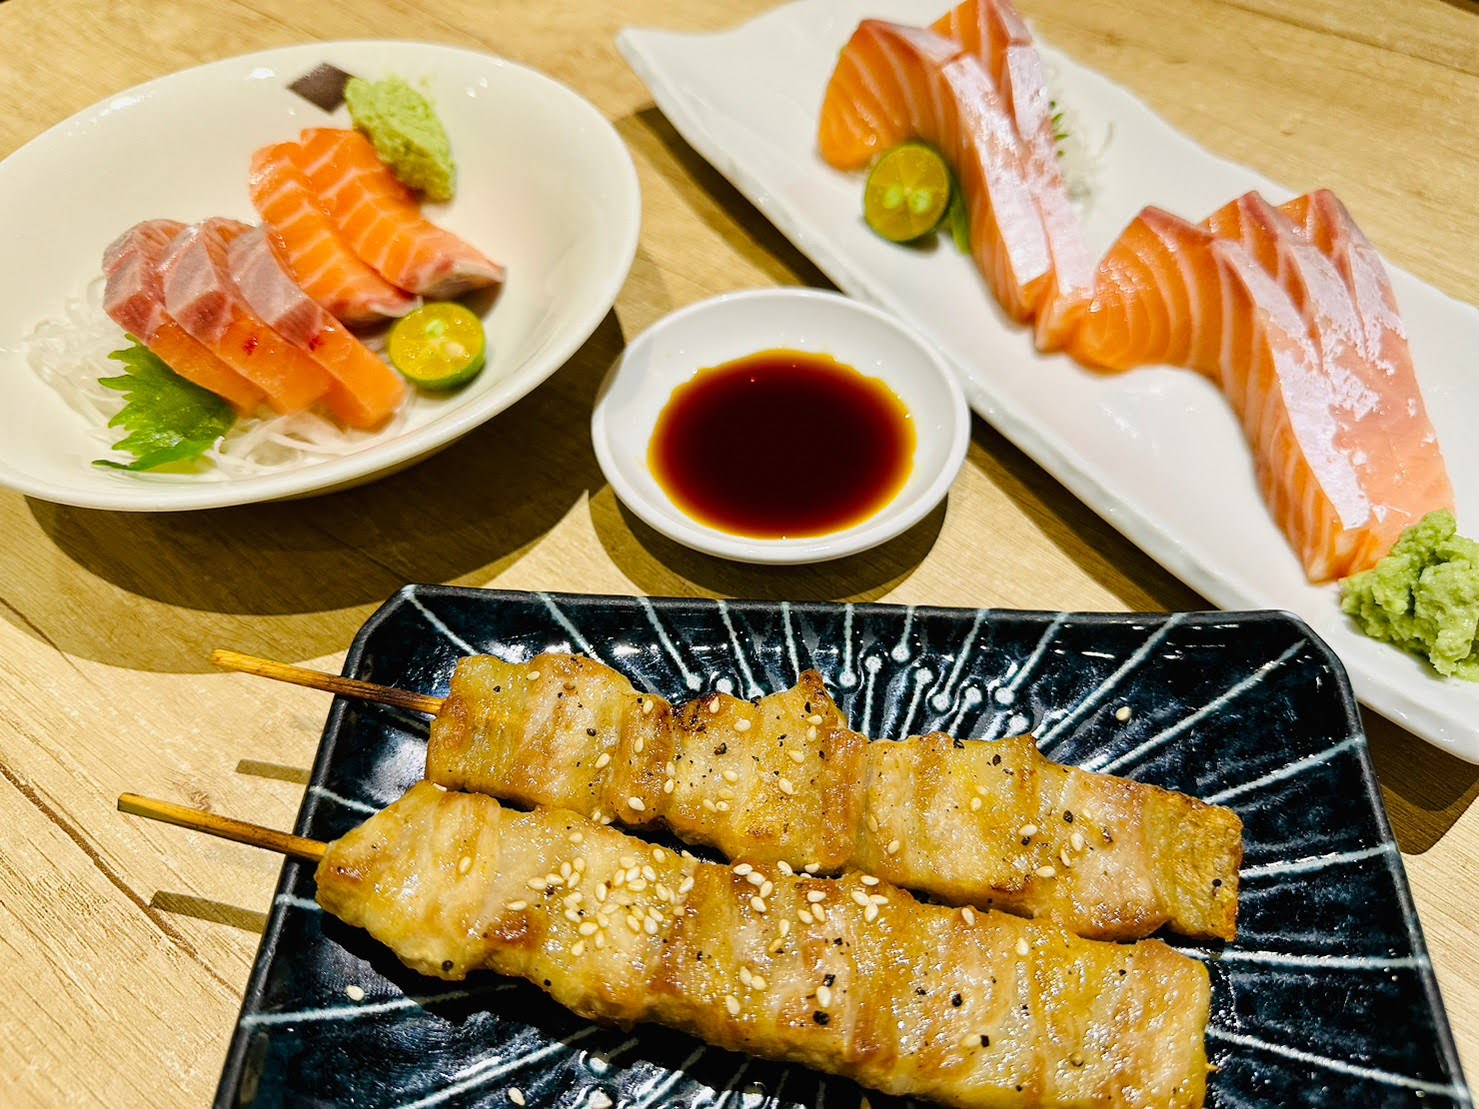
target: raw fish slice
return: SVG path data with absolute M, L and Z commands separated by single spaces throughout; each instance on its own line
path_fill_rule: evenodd
M 252 412 L 265 398 L 263 392 L 190 336 L 166 313 L 158 265 L 170 242 L 186 225 L 172 220 L 153 220 L 140 223 L 118 238 L 105 250 L 103 265 L 106 280 L 103 310 L 180 376 L 228 400 L 240 413 Z
M 1252 317 L 1252 305 L 1244 285 L 1226 280 L 1210 249 L 1216 237 L 1208 230 L 1155 207 L 1147 207 L 1136 217 L 1106 253 L 1096 271 L 1093 298 L 1066 349 L 1081 362 L 1104 369 L 1125 370 L 1148 364 L 1167 364 L 1192 369 L 1220 381 L 1224 365 L 1248 347 L 1247 327 Z
M 1321 356 L 1324 391 L 1320 407 L 1308 406 L 1306 419 L 1330 420 L 1330 428 L 1303 436 L 1307 442 L 1326 442 L 1331 458 L 1318 469 L 1342 525 L 1318 565 L 1306 565 L 1315 580 L 1343 577 L 1373 564 L 1387 553 L 1403 531 L 1432 510 L 1453 506 L 1452 488 L 1433 427 L 1426 414 L 1409 356 L 1397 365 L 1383 359 L 1380 339 L 1392 331 L 1382 326 L 1368 337 L 1354 298 L 1360 283 L 1347 283 L 1334 262 L 1287 214 L 1252 192 L 1209 217 L 1206 225 L 1221 238 L 1238 239 L 1282 286 L 1301 313 Z M 1407 348 L 1397 321 L 1396 339 L 1404 356 Z M 1378 300 L 1378 312 L 1387 313 L 1388 304 Z M 1397 320 L 1394 303 L 1388 315 Z
M 254 313 L 286 339 L 301 348 L 334 378 L 324 401 L 339 420 L 352 427 L 367 428 L 380 424 L 399 407 L 407 392 L 401 379 L 383 362 L 296 285 L 271 250 L 265 231 L 259 227 L 230 241 L 227 254 L 231 277 Z
M 381 162 L 368 138 L 356 131 L 311 128 L 302 132 L 299 163 L 323 208 L 354 252 L 392 284 L 433 299 L 447 299 L 469 291 L 502 283 L 505 270 L 458 237 L 424 219 L 414 194 Z
M 1325 581 L 1361 570 L 1383 555 L 1406 523 L 1452 501 L 1447 478 L 1413 377 L 1379 380 L 1351 345 L 1357 334 L 1346 289 L 1310 242 L 1262 200 L 1246 198 L 1199 227 L 1153 208 L 1141 213 L 1106 255 L 1096 274 L 1095 297 L 1069 349 L 1085 363 L 1119 369 L 1155 362 L 1197 369 L 1216 380 L 1238 414 L 1252 449 L 1260 490 L 1312 581 Z
M 1023 143 L 1028 184 L 1041 212 L 1053 263 L 1053 282 L 1035 322 L 1037 346 L 1044 351 L 1061 348 L 1092 296 L 1093 263 L 1060 170 L 1051 100 L 1041 60 L 1026 24 L 1008 0 L 967 0 L 931 26 L 933 31 L 958 41 L 966 51 L 978 57 L 996 83 Z
M 1392 380 L 1407 382 L 1416 377 L 1405 329 L 1386 269 L 1378 252 L 1358 227 L 1343 204 L 1328 190 L 1319 190 L 1289 202 L 1280 209 L 1300 225 L 1319 250 L 1330 258 L 1350 291 L 1360 322 L 1358 336 L 1363 354 L 1376 371 Z M 1422 399 L 1414 383 L 1411 389 L 1415 406 L 1412 416 L 1426 419 Z M 1430 451 L 1437 453 L 1436 441 Z
M 1230 278 L 1244 284 L 1255 306 L 1255 345 L 1244 358 L 1233 358 L 1224 369 L 1223 390 L 1238 413 L 1253 452 L 1259 486 L 1275 520 L 1299 556 L 1311 582 L 1329 581 L 1361 567 L 1354 564 L 1364 551 L 1378 558 L 1390 547 L 1390 539 L 1377 551 L 1381 524 L 1349 446 L 1342 443 L 1339 389 L 1322 354 L 1321 344 L 1294 302 L 1250 251 L 1233 240 L 1219 240 L 1213 247 L 1214 255 L 1228 267 Z
M 177 235 L 159 264 L 166 309 L 191 336 L 202 343 L 267 394 L 268 403 L 278 412 L 305 410 L 328 391 L 332 379 L 312 359 L 277 333 L 252 311 L 230 277 L 227 256 L 229 242 L 252 228 L 233 220 L 213 218 L 188 228 Z
M 308 182 L 295 160 L 299 148 L 294 142 L 264 147 L 253 155 L 248 183 L 252 200 L 269 231 L 269 241 L 279 260 L 305 293 L 345 324 L 367 324 L 383 318 L 403 316 L 420 304 L 419 299 L 385 280 L 352 250 L 320 207 Z
M 1005 310 L 1014 319 L 1026 322 L 1038 311 L 1051 283 L 1052 262 L 1041 215 L 1028 185 L 1022 147 L 1013 121 L 980 59 L 963 51 L 959 43 L 931 31 L 867 19 L 861 23 L 842 52 L 825 94 L 819 129 L 819 147 L 824 158 L 837 169 L 861 169 L 876 155 L 910 138 L 919 138 L 937 147 L 954 168 L 968 207 L 973 258 Z

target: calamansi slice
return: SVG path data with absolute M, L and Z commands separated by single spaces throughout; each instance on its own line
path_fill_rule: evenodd
M 425 304 L 398 320 L 388 334 L 387 347 L 392 365 L 414 384 L 429 389 L 449 389 L 467 382 L 482 369 L 485 359 L 485 336 L 480 318 L 464 305 L 454 302 L 434 302 Z
M 910 242 L 936 228 L 948 209 L 952 193 L 952 175 L 947 163 L 935 149 L 924 143 L 903 143 L 884 154 L 873 167 L 866 182 L 863 207 L 866 222 L 878 234 L 892 242 Z

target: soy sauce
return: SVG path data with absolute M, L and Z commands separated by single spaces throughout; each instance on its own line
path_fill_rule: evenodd
M 675 390 L 659 417 L 649 450 L 649 467 L 660 485 L 683 511 L 700 522 L 723 531 L 754 538 L 799 538 L 820 536 L 845 529 L 874 515 L 900 491 L 912 469 L 916 437 L 910 414 L 887 385 L 825 355 L 776 348 L 703 370 Z

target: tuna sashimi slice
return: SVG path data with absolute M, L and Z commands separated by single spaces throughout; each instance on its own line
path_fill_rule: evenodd
M 444 299 L 503 282 L 504 269 L 452 233 L 423 218 L 415 195 L 378 158 L 370 141 L 357 131 L 326 129 L 304 130 L 296 157 L 321 206 L 356 254 L 392 284 L 430 298 Z
M 1051 99 L 1041 59 L 1028 28 L 1009 0 L 966 0 L 935 23 L 931 29 L 960 43 L 965 51 L 977 56 L 995 81 L 1023 144 L 1027 182 L 1041 212 L 1053 266 L 1053 281 L 1035 321 L 1036 343 L 1043 350 L 1061 349 L 1092 296 L 1093 263 L 1060 170 Z
M 361 324 L 404 315 L 421 303 L 418 298 L 385 280 L 355 253 L 320 206 L 308 181 L 296 162 L 297 144 L 285 143 L 260 148 L 253 156 L 248 180 L 252 201 L 268 229 L 270 243 L 279 260 L 304 292 L 345 324 Z
M 838 169 L 857 169 L 900 142 L 917 137 L 937 147 L 954 168 L 968 207 L 973 259 L 1011 318 L 1026 322 L 1037 313 L 1050 289 L 1052 262 L 1043 220 L 1028 183 L 1024 149 L 1014 122 L 982 61 L 955 41 L 932 31 L 865 19 L 845 46 L 826 90 L 817 136 L 822 157 Z
M 279 412 L 302 411 L 329 391 L 331 377 L 304 353 L 277 333 L 252 311 L 230 277 L 227 256 L 229 242 L 251 228 L 234 220 L 212 218 L 179 232 L 159 263 L 166 310 L 190 336 L 198 340 L 264 392 L 270 405 Z
M 1432 509 L 1451 505 L 1451 487 L 1413 375 L 1401 378 L 1382 371 L 1363 353 L 1354 301 L 1335 268 L 1296 224 L 1254 195 L 1223 209 L 1200 227 L 1155 209 L 1143 211 L 1110 250 L 1097 271 L 1094 299 L 1069 349 L 1085 363 L 1119 369 L 1149 363 L 1179 364 L 1215 378 L 1240 418 L 1254 455 L 1260 490 L 1313 582 L 1331 580 L 1364 569 L 1386 553 L 1402 529 Z
M 297 286 L 271 250 L 265 230 L 258 228 L 235 237 L 229 244 L 227 254 L 231 277 L 252 310 L 279 334 L 302 349 L 334 378 L 324 401 L 342 423 L 363 429 L 380 424 L 399 407 L 407 392 L 401 379 L 383 362 Z
M 127 231 L 106 248 L 102 264 L 106 278 L 103 310 L 180 376 L 226 399 L 241 413 L 251 412 L 266 398 L 263 392 L 188 334 L 166 312 L 158 265 L 170 243 L 186 226 L 176 220 L 146 220 Z

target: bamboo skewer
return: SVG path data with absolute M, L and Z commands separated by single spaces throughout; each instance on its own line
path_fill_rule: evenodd
M 273 851 L 315 863 L 321 860 L 327 849 L 327 844 L 262 826 L 167 802 L 125 793 L 118 798 L 118 809 L 123 812 L 176 825 L 240 843 Z
M 227 670 L 245 673 L 367 701 L 377 702 L 436 717 L 444 704 L 441 698 L 291 665 L 218 648 L 211 655 L 212 664 Z

